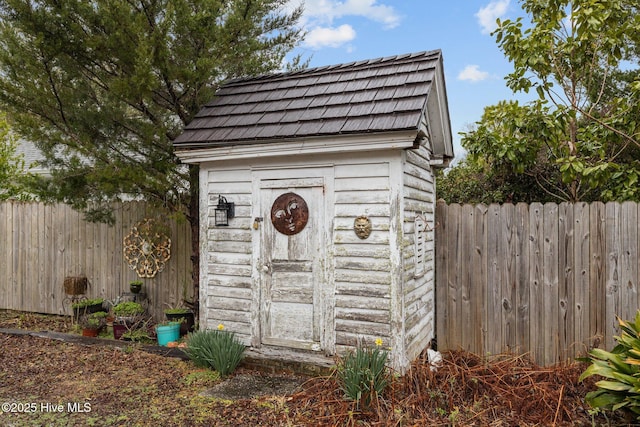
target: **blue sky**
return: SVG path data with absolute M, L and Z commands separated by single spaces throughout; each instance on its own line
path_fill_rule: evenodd
M 436 49 L 442 49 L 450 115 L 456 155 L 458 161 L 463 153 L 459 143 L 460 139 L 459 132 L 468 130 L 469 126 L 480 119 L 485 106 L 492 105 L 503 99 L 523 99 L 522 95 L 514 96 L 506 86 L 504 78 L 512 69 L 490 34 L 495 27 L 496 18 L 511 19 L 524 15 L 516 0 L 304 0 L 305 8 L 302 24 L 307 33 L 306 41 L 294 51 L 309 59 L 311 67 L 344 63 L 354 61 Z M 291 4 L 298 4 L 303 0 L 291 0 Z

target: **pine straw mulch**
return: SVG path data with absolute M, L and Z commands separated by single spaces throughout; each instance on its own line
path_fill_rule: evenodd
M 486 359 L 463 351 L 445 352 L 442 366 L 434 372 L 424 356 L 416 360 L 407 374 L 394 380 L 386 393 L 364 411 L 344 399 L 335 376 L 311 378 L 294 394 L 228 401 L 203 397 L 200 393 L 215 384 L 188 362 L 135 351 L 130 354 L 112 348 L 97 346 L 82 346 L 26 336 L 0 335 L 0 400 L 27 399 L 43 402 L 57 400 L 91 402 L 91 414 L 63 414 L 66 425 L 127 425 L 173 425 L 353 426 L 359 425 L 382 426 L 555 426 L 630 425 L 618 414 L 593 413 L 584 400 L 585 393 L 593 389 L 596 379 L 590 378 L 580 384 L 577 379 L 587 365 L 578 363 L 541 368 L 523 356 L 501 355 Z M 0 327 L 66 331 L 68 324 L 60 318 L 27 314 L 12 317 L 0 312 Z M 30 425 L 31 417 L 0 414 L 0 424 L 10 420 L 15 425 Z M 240 369 L 241 374 L 264 375 Z M 39 421 L 50 421 L 43 413 Z
M 369 411 L 357 412 L 352 403 L 344 401 L 333 378 L 312 380 L 303 391 L 294 396 L 293 411 L 302 411 L 307 419 L 316 419 L 323 425 L 365 425 L 494 426 L 560 426 L 629 425 L 620 414 L 594 414 L 584 400 L 584 395 L 594 388 L 594 380 L 590 379 L 580 384 L 578 378 L 587 365 L 577 363 L 551 367 L 539 367 L 524 356 L 498 355 L 487 361 L 466 351 L 445 352 L 443 365 L 434 373 L 424 356 L 413 363 L 410 371 L 400 380 L 395 381 L 387 394 L 372 405 Z

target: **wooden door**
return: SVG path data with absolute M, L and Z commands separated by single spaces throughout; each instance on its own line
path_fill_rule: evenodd
M 324 280 L 321 258 L 324 251 L 323 233 L 319 232 L 319 227 L 324 226 L 324 186 L 322 178 L 296 180 L 261 180 L 260 202 L 263 221 L 261 236 L 261 252 L 259 269 L 261 277 L 260 308 L 261 344 L 274 345 L 318 351 L 322 350 L 321 340 L 322 318 L 321 314 L 323 305 L 321 287 Z

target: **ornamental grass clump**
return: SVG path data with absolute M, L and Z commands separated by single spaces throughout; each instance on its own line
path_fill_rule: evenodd
M 210 367 L 217 371 L 221 377 L 226 377 L 234 371 L 241 361 L 243 357 L 245 349 L 244 345 L 240 343 L 233 332 L 226 331 L 222 325 L 219 325 L 218 330 L 207 330 L 199 331 L 189 334 L 187 346 L 184 350 L 188 356 L 194 363 L 197 367 Z
M 389 371 L 386 365 L 388 358 L 388 352 L 382 348 L 382 339 L 376 339 L 376 345 L 374 348 L 358 345 L 357 349 L 347 354 L 338 364 L 337 373 L 341 389 L 344 393 L 347 399 L 355 401 L 359 408 L 365 409 L 369 407 L 373 401 L 377 401 L 389 384 L 390 380 L 390 376 Z
M 593 375 L 597 375 L 606 379 L 596 382 L 597 390 L 590 392 L 586 395 L 586 401 L 594 408 L 615 411 L 624 411 L 632 414 L 640 422 L 640 311 L 638 311 L 634 321 L 624 321 L 618 318 L 619 325 L 622 332 L 620 336 L 614 338 L 619 342 L 611 352 L 596 348 L 591 350 L 587 360 L 592 364 L 580 375 L 580 381 Z

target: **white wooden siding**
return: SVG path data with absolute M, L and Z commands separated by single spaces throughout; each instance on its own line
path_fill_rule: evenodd
M 206 237 L 206 259 L 200 260 L 205 266 L 206 278 L 201 277 L 201 281 L 207 284 L 201 290 L 204 296 L 206 310 L 203 314 L 203 327 L 214 330 L 221 323 L 226 329 L 234 331 L 245 344 L 249 344 L 251 337 L 252 280 L 252 239 L 251 226 L 253 222 L 251 215 L 251 173 L 249 168 L 225 169 L 218 166 L 207 170 L 207 179 L 202 190 L 206 192 L 207 212 L 205 233 Z M 215 227 L 215 209 L 220 194 L 235 205 L 235 217 L 229 221 L 229 227 Z
M 214 328 L 220 323 L 239 334 L 246 344 L 260 345 L 260 330 L 256 328 L 260 280 L 256 264 L 256 236 L 252 226 L 256 211 L 253 205 L 256 180 L 300 176 L 302 171 L 323 170 L 328 226 L 331 233 L 326 242 L 326 300 L 328 305 L 324 327 L 332 330 L 326 341 L 328 351 L 342 353 L 362 342 L 372 344 L 377 337 L 392 348 L 392 364 L 401 370 L 422 351 L 434 334 L 434 241 L 433 224 L 435 208 L 434 184 L 427 149 L 400 152 L 375 152 L 349 157 L 331 155 L 313 158 L 315 166 L 309 165 L 310 158 L 282 159 L 269 159 L 258 165 L 242 167 L 239 161 L 209 169 L 203 190 L 208 194 L 203 199 L 207 205 L 206 228 L 206 265 L 203 269 L 206 283 L 203 299 L 207 309 L 203 327 Z M 427 223 L 424 242 L 424 272 L 419 275 L 415 275 L 415 259 L 414 224 L 416 215 L 422 215 Z M 213 219 L 219 193 L 236 204 L 236 216 L 227 227 L 215 227 Z M 367 239 L 359 239 L 354 231 L 354 219 L 361 215 L 367 216 L 372 222 L 372 232 Z
M 391 278 L 390 269 L 389 229 L 390 202 L 389 161 L 382 159 L 336 165 L 335 170 L 335 217 L 333 234 L 334 246 L 335 314 L 336 348 L 339 353 L 357 344 L 360 339 L 371 344 L 378 337 L 388 342 L 391 334 L 390 325 Z M 353 229 L 354 219 L 362 214 L 372 221 L 372 234 L 364 240 L 356 236 Z
M 435 334 L 434 291 L 434 233 L 435 187 L 434 179 L 429 162 L 430 154 L 426 148 L 422 147 L 418 150 L 409 150 L 405 152 L 406 157 L 403 180 L 404 211 L 404 222 L 403 257 L 405 265 L 403 294 L 404 302 L 404 312 L 405 350 L 409 360 L 414 359 L 428 344 Z M 424 267 L 421 274 L 416 275 L 415 266 L 415 217 L 420 214 L 426 222 L 426 227 L 424 243 Z

